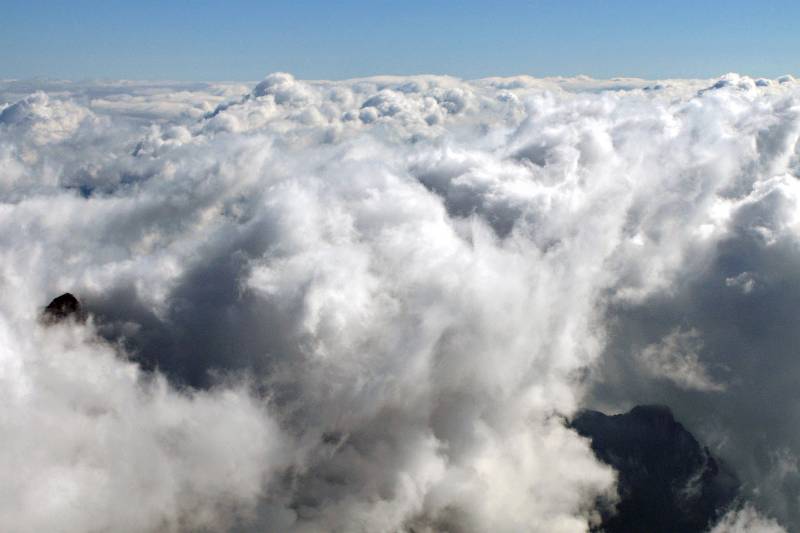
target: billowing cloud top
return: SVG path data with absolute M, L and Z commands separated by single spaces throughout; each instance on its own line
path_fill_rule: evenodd
M 739 472 L 749 502 L 724 518 L 713 531 L 781 531 L 777 521 L 798 527 L 800 406 L 796 404 L 800 243 L 800 84 L 791 78 L 756 80 L 732 74 L 717 80 L 486 79 L 469 82 L 447 77 L 383 77 L 338 82 L 302 81 L 279 72 L 254 85 L 0 81 L 0 404 L 1 523 L 10 531 L 338 531 L 581 532 L 597 522 L 597 502 L 614 500 L 615 474 L 563 420 L 585 405 L 622 409 L 640 401 L 665 403 Z M 43 305 L 66 290 L 79 296 L 91 318 L 48 326 L 38 319 Z

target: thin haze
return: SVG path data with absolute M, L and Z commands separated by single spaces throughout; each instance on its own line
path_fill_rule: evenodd
M 599 78 L 634 76 L 650 78 L 709 77 L 734 72 L 770 77 L 800 73 L 800 34 L 795 26 L 800 17 L 800 3 L 790 0 L 763 2 L 732 0 L 727 2 L 679 0 L 664 2 L 616 1 L 511 1 L 488 4 L 482 1 L 442 2 L 411 1 L 343 2 L 260 2 L 241 0 L 221 2 L 35 1 L 5 0 L 2 4 L 0 40 L 0 78 L 58 77 L 68 79 L 101 78 L 203 80 L 258 80 L 265 72 L 284 70 L 306 79 L 341 79 L 380 74 L 447 74 L 465 78 L 525 74 L 539 76 L 584 74 Z

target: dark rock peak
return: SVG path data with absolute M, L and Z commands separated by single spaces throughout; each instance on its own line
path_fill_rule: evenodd
M 596 411 L 583 411 L 570 424 L 579 434 L 592 439 L 591 447 L 598 459 L 614 467 L 618 473 L 618 491 L 620 499 L 615 512 L 604 511 L 602 525 L 596 530 L 608 533 L 675 532 L 689 533 L 706 531 L 724 512 L 733 501 L 738 491 L 738 482 L 735 476 L 688 432 L 673 416 L 668 407 L 652 405 L 634 407 L 629 413 L 609 416 Z
M 76 297 L 69 293 L 64 293 L 51 301 L 44 310 L 43 317 L 46 322 L 53 323 L 62 321 L 66 319 L 71 318 L 80 321 L 84 320 L 84 315 L 80 303 Z

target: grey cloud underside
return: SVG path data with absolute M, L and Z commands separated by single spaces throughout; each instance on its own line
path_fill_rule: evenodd
M 800 527 L 797 419 L 794 353 L 800 195 L 800 87 L 794 79 L 756 80 L 731 74 L 719 80 L 459 79 L 429 76 L 305 82 L 279 72 L 256 84 L 0 82 L 0 373 L 4 471 L 18 472 L 0 482 L 0 522 L 15 530 L 195 531 L 589 531 L 607 513 L 596 502 L 614 502 L 615 472 L 595 457 L 588 441 L 563 423 L 583 406 L 622 411 L 635 403 L 664 403 L 740 475 L 743 498 L 714 531 L 778 531 Z M 45 326 L 37 319 L 43 305 L 66 290 L 79 296 L 90 320 Z

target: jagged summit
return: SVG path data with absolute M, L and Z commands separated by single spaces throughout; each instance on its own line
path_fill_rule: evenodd
M 70 318 L 78 320 L 83 320 L 83 312 L 80 303 L 76 297 L 70 293 L 64 293 L 51 301 L 43 311 L 43 318 L 48 322 L 58 322 Z
M 618 470 L 618 489 L 620 500 L 615 513 L 604 513 L 602 526 L 597 530 L 609 533 L 632 533 L 646 531 L 652 533 L 679 531 L 685 533 L 706 531 L 724 512 L 733 501 L 738 491 L 739 484 L 735 476 L 703 446 L 676 420 L 668 407 L 657 405 L 641 405 L 633 408 L 628 413 L 609 416 L 597 411 L 582 411 L 570 424 L 579 434 L 592 439 L 591 447 L 597 458 Z

